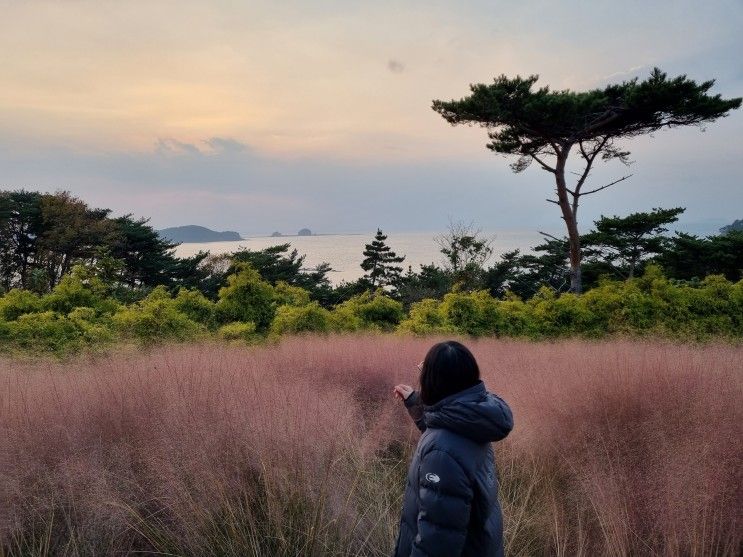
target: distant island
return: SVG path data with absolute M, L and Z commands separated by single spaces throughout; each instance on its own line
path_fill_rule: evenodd
M 184 226 L 174 227 L 158 230 L 158 234 L 163 238 L 171 242 L 180 243 L 196 243 L 226 241 L 238 241 L 243 240 L 239 233 L 232 231 L 226 231 L 220 232 L 211 230 L 205 227 L 194 225 L 188 225 Z
M 734 231 L 743 231 L 743 219 L 737 219 L 731 224 L 723 227 L 719 230 L 722 234 Z
M 310 229 L 306 228 L 302 228 L 297 232 L 296 236 L 310 236 L 314 235 Z M 275 231 L 269 236 L 272 237 L 284 237 L 285 235 L 279 231 Z M 292 235 L 287 235 L 290 236 Z

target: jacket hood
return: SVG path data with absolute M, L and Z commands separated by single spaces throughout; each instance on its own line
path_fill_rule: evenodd
M 424 407 L 424 419 L 427 427 L 446 429 L 479 443 L 493 442 L 505 438 L 513 427 L 513 417 L 510 408 L 501 398 L 487 391 L 483 382 L 479 381 L 476 385 L 445 398 L 433 405 Z

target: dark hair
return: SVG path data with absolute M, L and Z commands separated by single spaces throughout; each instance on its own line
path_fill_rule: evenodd
M 421 400 L 426 405 L 432 405 L 452 394 L 456 393 L 473 386 L 479 382 L 480 374 L 478 365 L 472 353 L 461 343 L 454 341 L 446 341 L 434 345 L 427 353 L 423 363 L 419 380 Z

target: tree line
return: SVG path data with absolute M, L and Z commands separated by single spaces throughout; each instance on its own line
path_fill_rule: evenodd
M 487 290 L 491 296 L 498 298 L 515 295 L 522 299 L 529 299 L 544 287 L 558 294 L 570 290 L 570 240 L 543 233 L 544 241 L 525 254 L 518 249 L 505 253 L 490 264 L 494 242 L 471 224 L 456 223 L 437 239 L 444 263 L 423 265 L 416 272 L 410 266 L 405 274 L 398 265 L 402 260 L 385 244 L 386 237 L 379 230 L 374 242 L 366 246 L 364 268 L 374 268 L 375 275 L 368 273 L 352 285 L 342 285 L 348 290 L 360 292 L 374 285 L 385 287 L 391 295 L 409 304 L 424 298 L 440 298 L 452 290 L 463 291 Z M 624 216 L 602 216 L 594 222 L 594 229 L 581 236 L 583 289 L 587 291 L 598 286 L 604 279 L 627 280 L 642 274 L 648 265 L 654 265 L 661 269 L 666 277 L 693 285 L 711 275 L 721 275 L 733 282 L 743 279 L 743 230 L 734 226 L 724 227 L 719 234 L 701 237 L 683 232 L 668 234 L 668 226 L 676 222 L 685 209 L 679 207 L 668 209 L 657 208 Z M 377 259 L 373 267 L 370 260 Z
M 110 209 L 93 208 L 67 192 L 48 193 L 21 190 L 0 192 L 0 292 L 18 288 L 42 294 L 52 291 L 76 264 L 86 266 L 110 288 L 111 297 L 126 303 L 141 299 L 159 285 L 174 293 L 181 288 L 199 290 L 207 299 L 216 300 L 220 290 L 242 265 L 250 265 L 269 285 L 285 284 L 302 289 L 323 307 L 330 308 L 362 293 L 380 288 L 407 307 L 423 298 L 441 298 L 448 292 L 486 290 L 497 299 L 511 294 L 527 300 L 544 286 L 558 293 L 570 290 L 570 240 L 544 234 L 544 241 L 525 254 L 518 250 L 505 253 L 492 262 L 493 241 L 472 225 L 452 223 L 447 232 L 436 238 L 443 260 L 404 270 L 405 255 L 394 252 L 381 228 L 364 250 L 361 267 L 365 274 L 358 280 L 332 286 L 328 277 L 331 267 L 327 262 L 307 270 L 304 257 L 287 243 L 258 250 L 241 249 L 233 253 L 213 256 L 204 251 L 186 259 L 174 256 L 175 245 L 159 236 L 146 219 L 127 215 L 112 218 Z M 740 280 L 743 267 L 743 231 L 732 225 L 707 238 L 680 232 L 668 236 L 668 228 L 685 210 L 679 207 L 668 209 L 657 208 L 624 216 L 603 216 L 594 222 L 594 229 L 581 236 L 584 290 L 597 286 L 603 277 L 624 280 L 642 273 L 647 264 L 658 264 L 668 278 L 695 283 L 712 274 L 720 274 L 732 281 Z
M 0 350 L 51 351 L 61 353 L 130 341 L 147 343 L 217 337 L 228 341 L 255 342 L 288 334 L 370 331 L 398 331 L 419 334 L 505 335 L 538 338 L 572 335 L 597 337 L 616 333 L 651 334 L 685 338 L 736 337 L 743 335 L 743 232 L 736 227 L 706 238 L 680 233 L 668 235 L 668 227 L 683 212 L 683 208 L 661 209 L 619 217 L 601 217 L 583 240 L 586 292 L 580 295 L 569 293 L 570 274 L 568 240 L 545 235 L 545 241 L 528 253 L 508 252 L 491 262 L 494 242 L 471 225 L 455 224 L 437 238 L 443 261 L 404 270 L 405 256 L 395 253 L 381 229 L 364 249 L 363 277 L 333 287 L 328 279 L 330 264 L 307 269 L 302 256 L 288 244 L 215 256 L 203 253 L 184 259 L 174 257 L 173 244 L 163 240 L 144 218 L 112 217 L 108 209 L 92 209 L 66 192 L 51 194 L 19 191 L 1 193 L 0 233 L 2 242 L 0 312 Z
M 154 287 L 161 284 L 171 286 L 194 286 L 205 278 L 201 264 L 208 254 L 199 254 L 190 258 L 178 258 L 173 255 L 175 245 L 160 237 L 144 218 L 135 218 L 131 215 L 112 218 L 110 209 L 91 208 L 82 200 L 64 191 L 51 194 L 32 191 L 0 191 L 0 288 L 5 291 L 15 288 L 28 289 L 42 293 L 52 290 L 75 265 L 88 265 L 96 268 L 106 281 L 130 290 Z

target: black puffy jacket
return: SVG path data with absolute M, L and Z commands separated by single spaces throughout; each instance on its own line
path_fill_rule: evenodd
M 502 515 L 498 498 L 498 484 L 491 442 L 505 438 L 513 427 L 512 413 L 508 405 L 496 395 L 487 392 L 483 383 L 479 382 L 475 386 L 450 396 L 431 406 L 422 406 L 417 391 L 410 395 L 404 403 L 419 429 L 423 432 L 409 468 L 398 537 L 394 557 L 455 557 L 459 556 L 498 557 L 503 555 Z

